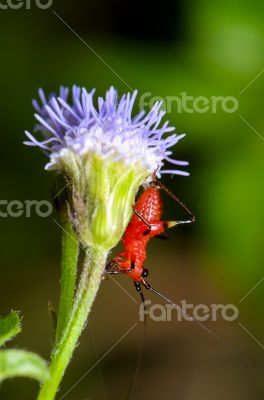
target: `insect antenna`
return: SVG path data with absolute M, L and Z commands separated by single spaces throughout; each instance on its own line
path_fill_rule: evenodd
M 264 370 L 263 370 L 259 367 L 251 360 L 247 357 L 243 356 L 238 350 L 234 348 L 223 340 L 223 338 L 215 333 L 205 325 L 198 320 L 192 316 L 192 321 L 202 328 L 205 331 L 216 339 L 218 343 L 220 343 L 230 352 L 239 356 L 242 361 L 247 364 L 258 372 L 264 375 Z M 158 296 L 170 304 L 174 307 L 180 308 L 183 317 L 189 317 L 190 320 L 190 316 L 184 312 L 180 306 L 170 300 L 170 299 L 153 288 L 150 285 L 146 280 L 145 283 L 145 288 L 151 291 Z
M 132 400 L 134 397 L 135 388 L 139 373 L 140 369 L 143 359 L 144 348 L 146 333 L 146 326 L 147 322 L 146 313 L 144 311 L 144 320 L 144 325 L 140 343 L 138 346 L 137 358 L 136 365 L 134 372 L 129 385 L 127 397 L 127 400 Z M 144 306 L 144 310 L 145 311 L 146 310 L 145 299 L 140 287 L 140 291 L 136 285 L 136 288 L 140 295 L 142 303 Z
M 189 220 L 183 221 L 177 221 L 177 224 L 188 223 L 194 223 L 196 219 L 195 217 L 189 208 L 173 193 L 164 185 L 160 182 L 154 174 L 152 177 L 154 184 L 159 187 L 166 193 L 177 203 L 189 214 L 190 218 Z

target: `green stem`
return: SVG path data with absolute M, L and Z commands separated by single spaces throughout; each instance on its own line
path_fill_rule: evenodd
M 100 285 L 102 274 L 104 270 L 107 256 L 107 252 L 100 249 L 89 249 L 86 253 L 83 269 L 77 291 L 70 319 L 60 341 L 57 345 L 53 354 L 50 367 L 50 377 L 43 384 L 38 396 L 37 400 L 53 400 L 55 396 L 65 371 L 69 363 L 81 333 L 87 321 L 88 316 Z
M 60 301 L 59 306 L 57 326 L 56 333 L 56 344 L 60 340 L 62 333 L 68 322 L 70 317 L 73 303 L 75 289 L 76 279 L 77 266 L 79 250 L 79 245 L 75 234 L 69 222 L 68 222 L 63 225 L 62 249 L 61 286 Z

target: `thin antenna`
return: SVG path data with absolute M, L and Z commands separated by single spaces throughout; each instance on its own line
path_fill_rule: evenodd
M 144 326 L 140 344 L 138 346 L 138 350 L 136 367 L 130 383 L 127 396 L 127 400 L 131 400 L 135 397 L 133 395 L 135 386 L 138 376 L 141 364 L 142 364 L 144 347 L 146 334 L 146 323 L 147 325 L 146 313 L 144 312 Z M 144 311 L 146 310 L 145 300 L 142 291 L 138 291 L 141 297 L 142 303 L 144 306 Z
M 223 340 L 224 339 L 216 334 L 194 317 L 191 317 L 193 322 L 194 322 L 198 325 L 205 331 L 215 338 L 218 342 L 222 344 L 226 349 L 234 354 L 236 354 L 241 357 L 241 355 L 239 351 L 235 349 Z M 188 316 L 182 309 L 180 306 L 173 302 L 168 298 L 167 297 L 151 287 L 147 281 L 146 282 L 146 289 L 150 290 L 151 291 L 164 300 L 172 305 L 172 306 L 181 308 L 182 315 L 185 317 Z M 251 360 L 247 357 L 242 356 L 243 363 L 244 362 L 245 362 L 257 371 L 263 375 L 264 375 L 264 371 L 259 367 Z
M 100 379 L 101 381 L 102 390 L 103 394 L 105 400 L 108 400 L 108 396 L 107 396 L 105 384 L 104 380 L 103 375 L 101 364 L 102 363 L 98 363 L 97 365 Z M 95 340 L 94 332 L 92 328 L 91 323 L 89 324 L 90 330 L 90 332 L 92 339 L 95 355 L 97 360 L 99 359 L 98 355 L 97 348 Z

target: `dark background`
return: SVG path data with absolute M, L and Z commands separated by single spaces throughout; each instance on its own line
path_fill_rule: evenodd
M 153 286 L 176 301 L 184 299 L 191 303 L 230 303 L 238 305 L 240 310 L 239 322 L 216 321 L 205 324 L 237 350 L 233 351 L 190 322 L 148 322 L 143 360 L 135 388 L 135 398 L 198 400 L 202 399 L 257 400 L 263 398 L 263 376 L 245 361 L 246 356 L 264 370 L 264 318 L 263 307 L 264 291 L 263 244 L 263 148 L 264 120 L 263 105 L 264 69 L 263 6 L 261 1 L 208 1 L 188 2 L 168 0 L 156 4 L 149 1 L 124 2 L 120 0 L 110 3 L 102 0 L 89 4 L 85 1 L 67 3 L 55 0 L 51 9 L 39 10 L 32 1 L 31 8 L 0 10 L 1 157 L 0 162 L 1 200 L 49 199 L 54 179 L 54 173 L 44 171 L 45 157 L 37 150 L 23 146 L 24 129 L 32 130 L 34 121 L 31 99 L 37 96 L 37 87 L 43 87 L 47 92 L 56 90 L 61 85 L 77 84 L 91 89 L 95 86 L 100 96 L 113 84 L 122 94 L 129 88 L 89 49 L 89 45 L 133 89 L 137 88 L 140 94 L 150 91 L 153 96 L 176 96 L 183 92 L 193 96 L 234 96 L 240 101 L 237 113 L 178 113 L 174 108 L 168 117 L 179 133 L 186 132 L 187 136 L 175 148 L 175 157 L 190 160 L 190 177 L 168 177 L 165 182 L 193 211 L 198 219 L 195 226 L 178 227 L 172 231 L 168 242 L 152 241 L 149 246 L 148 267 L 151 271 L 150 280 Z M 5 315 L 11 309 L 20 310 L 23 317 L 23 332 L 10 346 L 34 350 L 48 360 L 53 327 L 46 307 L 49 299 L 56 305 L 59 291 L 60 231 L 51 218 L 28 217 L 1 218 L 0 242 L 1 256 L 0 295 L 0 314 Z M 109 278 L 102 285 L 88 325 L 61 387 L 61 394 L 65 393 L 138 320 L 138 306 Z M 138 345 L 142 336 L 142 326 L 138 324 L 65 398 L 74 400 L 125 399 L 136 362 Z M 29 380 L 18 379 L 4 382 L 0 390 L 0 398 L 4 400 L 30 400 L 36 397 L 38 384 Z M 165 197 L 166 214 L 172 219 L 182 213 Z M 139 302 L 131 282 L 124 276 L 117 281 Z M 60 19 L 59 15 L 80 37 L 79 39 Z M 240 303 L 241 299 L 257 284 L 256 288 Z M 150 294 L 146 294 L 154 302 L 158 301 Z M 248 329 L 248 334 L 238 322 Z

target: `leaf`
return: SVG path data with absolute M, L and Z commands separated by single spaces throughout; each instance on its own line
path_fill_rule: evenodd
M 21 320 L 18 313 L 14 311 L 11 311 L 11 313 L 5 317 L 0 319 L 0 347 L 19 333 L 20 333 L 21 329 Z
M 0 353 L 0 382 L 6 379 L 10 378 L 19 377 L 23 377 L 35 379 L 41 382 L 49 376 L 49 371 L 47 363 L 41 357 L 34 353 L 21 350 L 2 350 Z

